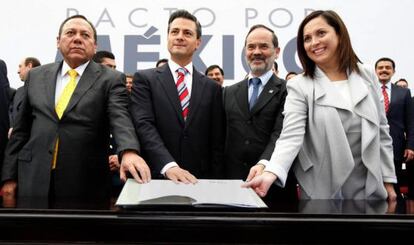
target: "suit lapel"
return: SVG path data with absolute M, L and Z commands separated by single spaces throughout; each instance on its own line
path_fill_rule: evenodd
M 369 98 L 369 93 L 375 91 L 372 87 L 371 81 L 365 81 L 360 75 L 355 72 L 353 72 L 348 76 L 350 88 L 350 93 L 352 97 L 352 101 L 354 108 L 354 113 L 374 124 L 378 126 L 378 121 L 379 121 L 377 112 L 372 107 L 372 102 Z
M 395 85 L 390 82 L 391 84 L 391 99 L 389 105 L 389 109 L 387 113 L 387 115 L 389 115 L 393 109 L 394 105 L 398 98 L 399 97 L 397 85 Z
M 279 86 L 281 85 L 281 81 L 274 76 L 276 75 L 272 75 L 272 76 L 266 84 L 259 96 L 257 101 L 255 105 L 253 107 L 251 113 L 253 114 L 262 109 L 271 99 L 274 96 L 278 93 L 280 89 Z
M 182 124 L 184 124 L 184 120 L 182 114 L 182 110 L 180 102 L 178 96 L 178 94 L 175 82 L 172 74 L 168 65 L 168 63 L 157 70 L 157 78 L 158 80 L 161 84 L 167 96 L 170 101 L 170 103 L 173 107 L 176 114 Z M 190 107 L 191 105 L 191 100 L 190 102 Z M 191 111 L 191 106 L 190 109 Z
M 61 69 L 62 65 L 63 62 L 59 62 L 54 64 L 51 67 L 45 71 L 42 78 L 41 79 L 42 82 L 44 82 L 45 88 L 45 96 L 47 107 L 56 120 L 59 120 L 57 114 L 55 110 L 55 98 L 56 82 L 59 70 Z
M 198 107 L 200 103 L 203 98 L 203 93 L 206 81 L 202 78 L 199 72 L 193 66 L 193 75 L 192 88 L 189 106 L 189 112 L 188 117 L 185 124 L 189 125 L 191 122 Z
M 65 110 L 64 114 L 62 115 L 62 119 L 65 115 L 65 114 L 72 110 L 73 108 L 79 101 L 82 97 L 90 88 L 95 82 L 99 76 L 101 72 L 100 68 L 99 67 L 95 62 L 91 61 L 90 62 L 81 77 L 76 87 L 74 92 L 71 97 L 68 105 Z
M 348 81 L 350 89 L 351 100 L 354 107 L 353 110 L 358 115 L 374 124 L 378 124 L 378 117 L 375 112 L 375 110 L 372 110 L 372 105 L 368 98 L 368 94 L 370 90 L 371 85 L 369 81 L 365 81 L 360 75 L 355 72 L 351 72 L 353 73 L 348 74 Z M 321 70 L 317 67 L 316 73 L 317 79 L 315 79 L 315 103 L 319 105 L 326 106 L 330 106 L 346 110 L 352 110 L 348 107 L 343 99 L 337 99 L 342 97 L 337 90 L 329 85 L 330 81 Z
M 350 110 L 350 109 L 342 98 L 340 100 L 341 96 L 337 89 L 331 87 L 331 82 L 327 76 L 317 67 L 315 73 L 315 77 L 318 78 L 314 80 L 315 86 L 315 104 L 317 104 L 323 106 L 333 107 L 345 110 Z
M 237 104 L 238 104 L 240 109 L 247 118 L 248 116 L 249 118 L 250 114 L 248 99 L 248 88 L 247 83 L 248 85 L 247 79 L 245 79 L 238 85 L 238 89 L 235 95 L 236 97 Z

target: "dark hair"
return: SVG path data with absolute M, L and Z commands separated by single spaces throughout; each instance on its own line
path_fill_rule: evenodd
M 396 85 L 398 82 L 405 82 L 408 86 L 408 81 L 404 78 L 400 78 L 400 79 L 396 81 Z
M 205 75 L 209 74 L 207 73 L 214 69 L 218 68 L 220 71 L 221 75 L 225 76 L 224 75 L 224 72 L 222 68 L 220 66 L 216 65 L 212 65 L 208 67 L 205 72 Z
M 168 63 L 168 59 L 164 58 L 163 59 L 159 59 L 156 63 L 156 66 L 154 67 L 158 67 L 161 63 Z
M 378 59 L 375 64 L 375 68 L 377 68 L 378 63 L 382 61 L 387 61 L 392 63 L 392 66 L 395 71 L 395 63 L 391 58 L 385 57 L 381 57 L 383 58 Z
M 93 33 L 94 39 L 96 44 L 97 42 L 97 34 L 96 30 L 94 26 L 85 16 L 81 15 L 74 15 L 65 19 L 61 24 L 59 28 L 59 34 L 58 32 L 59 37 L 59 39 L 62 33 L 64 24 L 68 22 L 68 21 L 72 19 L 79 18 L 85 20 L 91 27 L 93 31 Z
M 317 10 L 306 16 L 300 25 L 298 30 L 297 39 L 297 49 L 298 55 L 302 65 L 304 72 L 304 76 L 308 76 L 313 79 L 315 75 L 316 64 L 310 59 L 306 53 L 304 46 L 304 28 L 307 23 L 314 19 L 318 17 L 322 17 L 329 25 L 333 27 L 338 37 L 338 46 L 337 51 L 339 66 L 339 71 L 343 72 L 352 71 L 360 72 L 357 63 L 361 62 L 353 50 L 348 31 L 344 23 L 337 13 L 331 10 Z
M 6 63 L 2 60 L 0 58 L 0 76 L 2 73 L 7 80 L 7 67 Z
M 27 57 L 25 60 L 25 66 L 29 66 L 27 65 L 32 64 L 32 68 L 36 67 L 41 65 L 40 61 L 37 58 L 33 57 Z
M 128 73 L 124 75 L 128 78 L 132 78 L 135 76 L 132 74 Z
M 245 45 L 243 46 L 246 46 L 247 41 L 247 37 L 248 37 L 250 33 L 257 29 L 262 28 L 268 30 L 272 35 L 272 42 L 274 46 L 274 48 L 278 48 L 279 47 L 278 43 L 278 39 L 273 30 L 266 26 L 262 24 L 258 24 L 253 26 L 252 26 L 246 36 L 245 41 Z
M 273 65 L 276 71 L 278 71 L 278 64 L 275 60 Z
M 94 62 L 98 63 L 102 63 L 103 59 L 106 58 L 107 58 L 115 60 L 115 57 L 113 53 L 109 51 L 102 50 L 97 52 L 96 52 L 92 59 Z
M 170 24 L 177 18 L 182 18 L 187 19 L 193 21 L 196 25 L 196 29 L 197 39 L 200 39 L 202 34 L 201 25 L 200 23 L 195 16 L 188 12 L 188 11 L 182 9 L 174 12 L 170 15 L 168 23 L 168 28 L 167 30 L 169 34 L 170 28 Z
M 297 75 L 297 73 L 293 71 L 291 71 L 287 73 L 285 77 L 285 80 L 287 80 L 288 76 L 291 75 Z

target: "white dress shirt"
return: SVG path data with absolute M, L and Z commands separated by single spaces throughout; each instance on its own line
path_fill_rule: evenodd
M 63 64 L 61 69 L 57 76 L 56 80 L 55 99 L 55 105 L 56 105 L 64 89 L 69 82 L 70 81 L 70 77 L 68 73 L 68 71 L 72 69 L 64 60 Z M 89 62 L 89 61 L 73 69 L 77 71 L 78 75 L 75 80 L 76 84 L 78 83 Z

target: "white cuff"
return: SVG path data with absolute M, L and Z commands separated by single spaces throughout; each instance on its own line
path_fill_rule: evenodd
M 263 159 L 262 159 L 256 164 L 261 164 L 265 166 L 263 167 L 267 167 L 269 164 L 269 160 Z
M 279 186 L 284 187 L 286 182 L 287 177 L 287 173 L 288 174 L 284 168 L 274 163 L 270 163 L 265 167 L 264 171 L 267 171 L 272 173 L 276 175 L 277 177 L 277 181 L 276 179 L 275 184 Z
M 161 170 L 161 174 L 165 176 L 166 171 L 172 167 L 175 167 L 179 165 L 175 162 L 170 162 L 166 164 Z
M 383 182 L 387 183 L 391 183 L 396 184 L 397 182 L 397 178 L 393 177 L 387 177 L 383 176 Z

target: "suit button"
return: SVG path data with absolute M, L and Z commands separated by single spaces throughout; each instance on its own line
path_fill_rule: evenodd
M 243 162 L 243 164 L 246 168 L 247 167 L 247 163 L 245 162 Z
M 249 124 L 252 124 L 252 122 L 253 121 L 249 120 L 248 119 L 247 124 L 251 125 Z
M 249 145 L 250 143 L 250 141 L 249 140 L 245 140 L 244 144 L 245 142 L 245 145 Z

